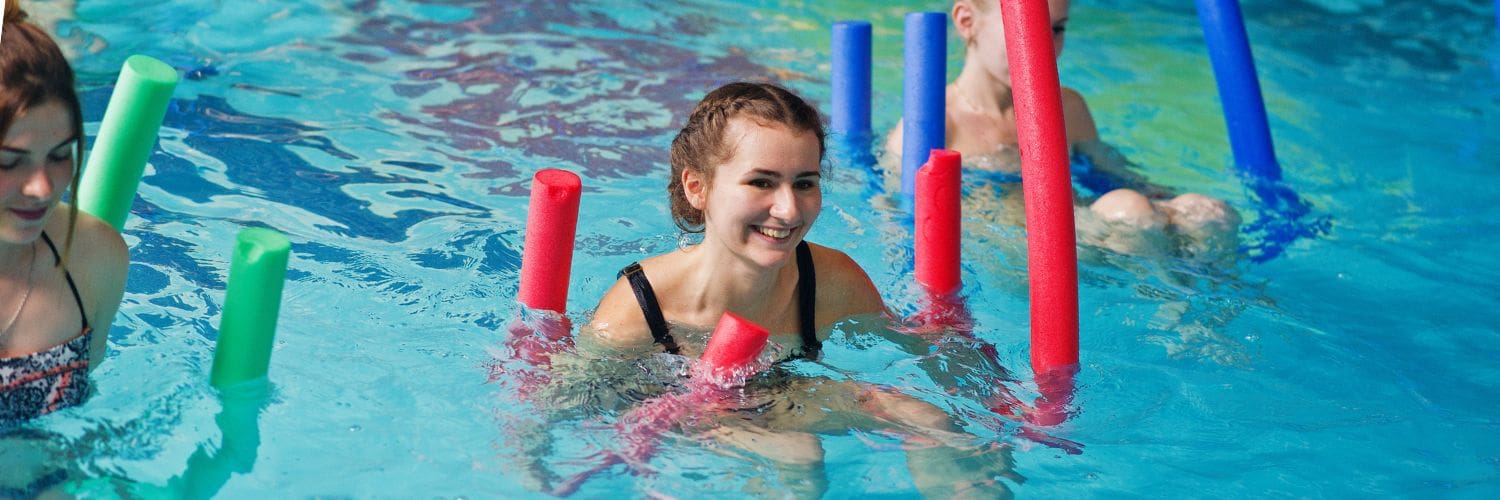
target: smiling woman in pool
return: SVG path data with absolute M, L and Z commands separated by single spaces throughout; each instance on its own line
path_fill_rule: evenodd
M 672 144 L 672 174 L 668 187 L 674 220 L 686 232 L 703 232 L 703 243 L 647 259 L 624 270 L 622 278 L 603 298 L 593 320 L 604 343 L 618 347 L 638 347 L 659 344 L 674 354 L 680 347 L 667 329 L 667 322 L 710 329 L 725 311 L 732 311 L 778 334 L 779 343 L 814 357 L 821 341 L 817 333 L 838 320 L 855 315 L 882 312 L 883 302 L 867 274 L 845 253 L 803 241 L 820 212 L 823 138 L 816 111 L 789 92 L 771 85 L 742 83 L 724 86 L 705 97 Z M 702 346 L 682 346 L 694 351 Z
M 87 370 L 103 358 L 107 333 L 122 296 L 129 256 L 120 234 L 107 224 L 60 201 L 71 186 L 76 189 L 83 148 L 82 118 L 72 70 L 56 43 L 41 29 L 28 23 L 14 0 L 6 0 L 0 56 L 0 427 L 80 403 L 88 394 Z
M 602 299 L 584 335 L 589 341 L 614 351 L 613 359 L 662 351 L 697 358 L 705 346 L 706 333 L 727 310 L 768 328 L 776 352 L 814 360 L 835 323 L 854 316 L 880 314 L 886 310 L 878 291 L 863 269 L 843 252 L 804 241 L 820 212 L 824 134 L 818 114 L 805 100 L 776 85 L 743 82 L 724 85 L 702 98 L 672 143 L 669 193 L 674 220 L 683 231 L 703 233 L 703 242 L 629 265 Z M 719 424 L 702 435 L 774 461 L 797 496 L 819 497 L 828 487 L 821 470 L 825 454 L 817 433 L 846 433 L 852 428 L 889 430 L 903 436 L 912 479 L 924 494 L 948 497 L 957 495 L 1000 496 L 1006 489 L 995 477 L 1013 477 L 1003 448 L 974 445 L 975 437 L 962 432 L 940 408 L 887 387 L 812 377 L 796 377 L 783 369 L 748 384 L 747 397 L 710 419 Z

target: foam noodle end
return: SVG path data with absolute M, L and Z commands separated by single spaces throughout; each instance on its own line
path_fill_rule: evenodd
M 575 173 L 559 169 L 544 169 L 537 172 L 534 177 L 527 219 L 518 296 L 519 300 L 529 308 L 564 313 L 566 309 L 568 290 L 581 193 L 581 180 Z
M 961 287 L 960 271 L 961 245 L 961 157 L 958 152 L 944 149 L 933 149 L 926 164 L 918 172 L 916 182 L 916 195 L 914 215 L 915 243 L 915 278 L 931 296 L 944 296 L 955 294 Z
M 756 360 L 767 344 L 769 333 L 766 329 L 733 313 L 726 311 L 718 323 L 698 364 L 700 370 L 705 371 L 711 378 L 722 379 L 738 375 Z
M 216 387 L 223 387 L 266 376 L 273 345 L 275 331 L 291 246 L 288 238 L 273 230 L 262 228 L 248 228 L 238 234 L 231 265 L 211 375 L 211 383 Z

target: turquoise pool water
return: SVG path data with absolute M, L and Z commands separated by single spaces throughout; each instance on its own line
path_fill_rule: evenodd
M 875 24 L 875 128 L 888 129 L 900 113 L 901 16 L 909 10 L 946 10 L 946 2 L 517 2 L 84 2 L 57 27 L 80 70 L 89 130 L 95 131 L 121 60 L 137 52 L 161 58 L 184 72 L 125 234 L 134 260 L 107 362 L 94 373 L 99 392 L 86 406 L 51 415 L 0 438 L 0 460 L 25 474 L 74 482 L 89 496 L 162 491 L 189 482 L 223 497 L 489 497 L 529 495 L 521 465 L 536 459 L 561 475 L 584 469 L 593 450 L 613 443 L 615 410 L 593 408 L 545 417 L 516 402 L 509 383 L 490 379 L 514 304 L 529 177 L 539 167 L 569 168 L 583 176 L 585 189 L 568 313 L 582 319 L 625 263 L 678 245 L 662 192 L 667 144 L 683 113 L 709 88 L 738 78 L 772 78 L 827 106 L 828 28 L 834 20 L 864 18 Z M 972 396 L 976 376 L 952 394 L 923 367 L 964 364 L 944 351 L 914 357 L 881 337 L 844 329 L 826 347 L 824 363 L 796 365 L 796 371 L 892 385 L 946 409 L 981 440 L 1007 444 L 1022 482 L 1005 480 L 1012 492 L 1025 497 L 1215 496 L 1491 496 L 1500 491 L 1500 362 L 1499 214 L 1492 188 L 1500 161 L 1500 58 L 1490 1 L 1268 0 L 1243 5 L 1287 184 L 1330 222 L 1326 235 L 1296 241 L 1270 262 L 1217 271 L 1110 255 L 1081 264 L 1082 362 L 1073 419 L 1046 432 L 1084 445 L 1076 456 L 1017 436 L 1018 423 L 989 414 Z M 1060 66 L 1063 83 L 1086 94 L 1103 135 L 1161 185 L 1223 197 L 1254 219 L 1253 201 L 1227 167 L 1230 155 L 1195 12 L 1189 3 L 1164 0 L 1078 0 Z M 287 233 L 294 251 L 263 412 L 229 411 L 206 383 L 233 235 L 251 225 Z M 979 338 L 994 345 L 1014 377 L 1007 387 L 1027 400 L 1036 395 L 1027 357 L 1027 305 L 1020 231 L 973 213 L 967 220 L 965 288 Z M 869 191 L 869 168 L 835 161 L 813 240 L 845 251 L 867 268 L 894 310 L 916 309 L 902 216 Z M 771 471 L 762 460 L 724 455 L 670 434 L 648 478 L 616 470 L 583 486 L 582 496 L 746 494 Z M 854 432 L 824 437 L 832 498 L 915 495 L 895 437 Z M 541 431 L 555 438 L 540 458 L 520 443 Z

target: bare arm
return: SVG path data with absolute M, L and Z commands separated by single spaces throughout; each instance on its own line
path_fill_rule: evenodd
M 106 353 L 109 332 L 123 296 L 129 264 L 128 250 L 122 237 L 112 226 L 86 213 L 79 212 L 74 242 L 69 259 L 69 267 L 75 270 L 72 274 L 83 283 L 79 291 L 88 307 L 90 324 L 95 332 L 90 345 L 90 368 L 97 367 Z

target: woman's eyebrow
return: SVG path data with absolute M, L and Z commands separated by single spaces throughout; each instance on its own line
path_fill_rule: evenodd
M 23 155 L 29 155 L 30 151 L 23 149 L 10 146 L 0 146 L 0 151 Z M 79 137 L 75 135 L 58 143 L 50 148 L 46 151 L 52 151 L 76 141 Z
M 78 140 L 78 136 L 74 135 L 60 142 L 49 149 L 49 151 L 57 149 L 75 142 Z
M 779 179 L 784 176 L 780 172 L 767 169 L 754 169 L 749 173 L 753 174 L 766 176 Z M 799 173 L 793 176 L 797 178 L 812 177 L 821 177 L 821 172 L 817 171 L 808 171 L 806 172 Z

